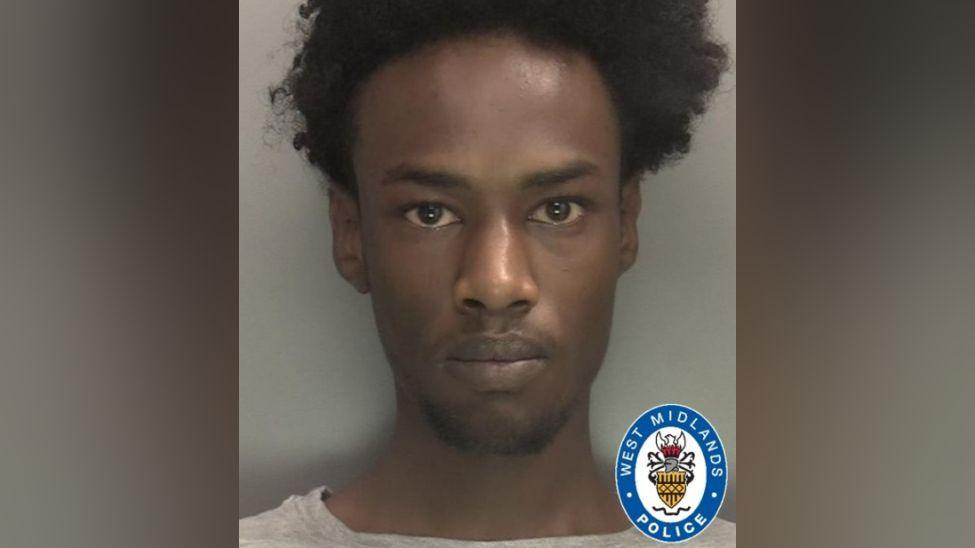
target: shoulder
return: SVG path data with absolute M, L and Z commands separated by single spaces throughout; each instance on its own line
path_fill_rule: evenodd
M 698 536 L 692 542 L 687 544 L 696 548 L 715 548 L 736 547 L 736 523 L 717 518 Z
M 319 487 L 304 495 L 292 495 L 282 502 L 278 507 L 253 516 L 247 517 L 239 520 L 239 547 L 244 548 L 302 548 L 322 545 L 328 538 L 327 524 L 321 520 L 321 496 L 323 488 Z
M 717 518 L 702 532 L 693 538 L 677 545 L 683 548 L 736 548 L 736 523 Z M 631 529 L 632 535 L 618 538 L 618 543 L 611 543 L 612 546 L 663 546 L 664 544 L 651 539 L 637 529 Z

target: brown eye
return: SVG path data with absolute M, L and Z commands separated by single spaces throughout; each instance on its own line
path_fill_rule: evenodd
M 412 224 L 426 228 L 438 228 L 458 222 L 459 218 L 452 212 L 441 204 L 433 203 L 424 203 L 413 207 L 406 211 L 404 215 Z
M 578 220 L 583 213 L 583 209 L 581 205 L 571 200 L 565 199 L 558 199 L 547 202 L 541 206 L 530 216 L 530 220 L 543 223 L 557 225 L 564 225 L 571 224 Z

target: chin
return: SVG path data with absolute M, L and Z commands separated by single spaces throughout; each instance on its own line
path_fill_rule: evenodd
M 461 406 L 439 404 L 428 399 L 419 399 L 420 406 L 427 423 L 442 442 L 464 453 L 479 455 L 520 456 L 536 454 L 545 449 L 570 418 L 569 406 L 557 406 L 541 410 L 528 410 L 510 394 L 492 394 L 485 396 L 484 400 L 475 405 Z

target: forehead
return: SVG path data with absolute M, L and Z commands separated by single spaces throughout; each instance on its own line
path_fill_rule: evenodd
M 366 83 L 358 100 L 356 138 L 353 159 L 360 185 L 381 177 L 384 172 L 406 162 L 461 171 L 473 178 L 506 179 L 543 165 L 583 159 L 618 174 L 619 132 L 615 111 L 608 89 L 594 64 L 584 54 L 535 46 L 513 35 L 488 35 L 456 39 L 438 44 L 383 66 Z

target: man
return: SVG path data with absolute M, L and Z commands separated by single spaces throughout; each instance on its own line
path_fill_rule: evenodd
M 308 30 L 290 75 L 272 94 L 273 103 L 299 115 L 295 144 L 328 178 L 334 261 L 340 273 L 358 292 L 370 294 L 380 337 L 395 378 L 397 414 L 392 441 L 374 468 L 338 493 L 321 488 L 240 523 L 240 546 L 643 546 L 653 542 L 633 528 L 612 491 L 600 481 L 589 441 L 589 389 L 603 361 L 609 338 L 616 281 L 636 260 L 641 175 L 688 150 L 690 124 L 717 82 L 725 60 L 723 49 L 708 38 L 704 1 L 621 1 L 608 3 L 553 1 L 358 1 L 309 2 L 300 9 Z M 734 525 L 718 520 L 688 546 L 733 546 Z

